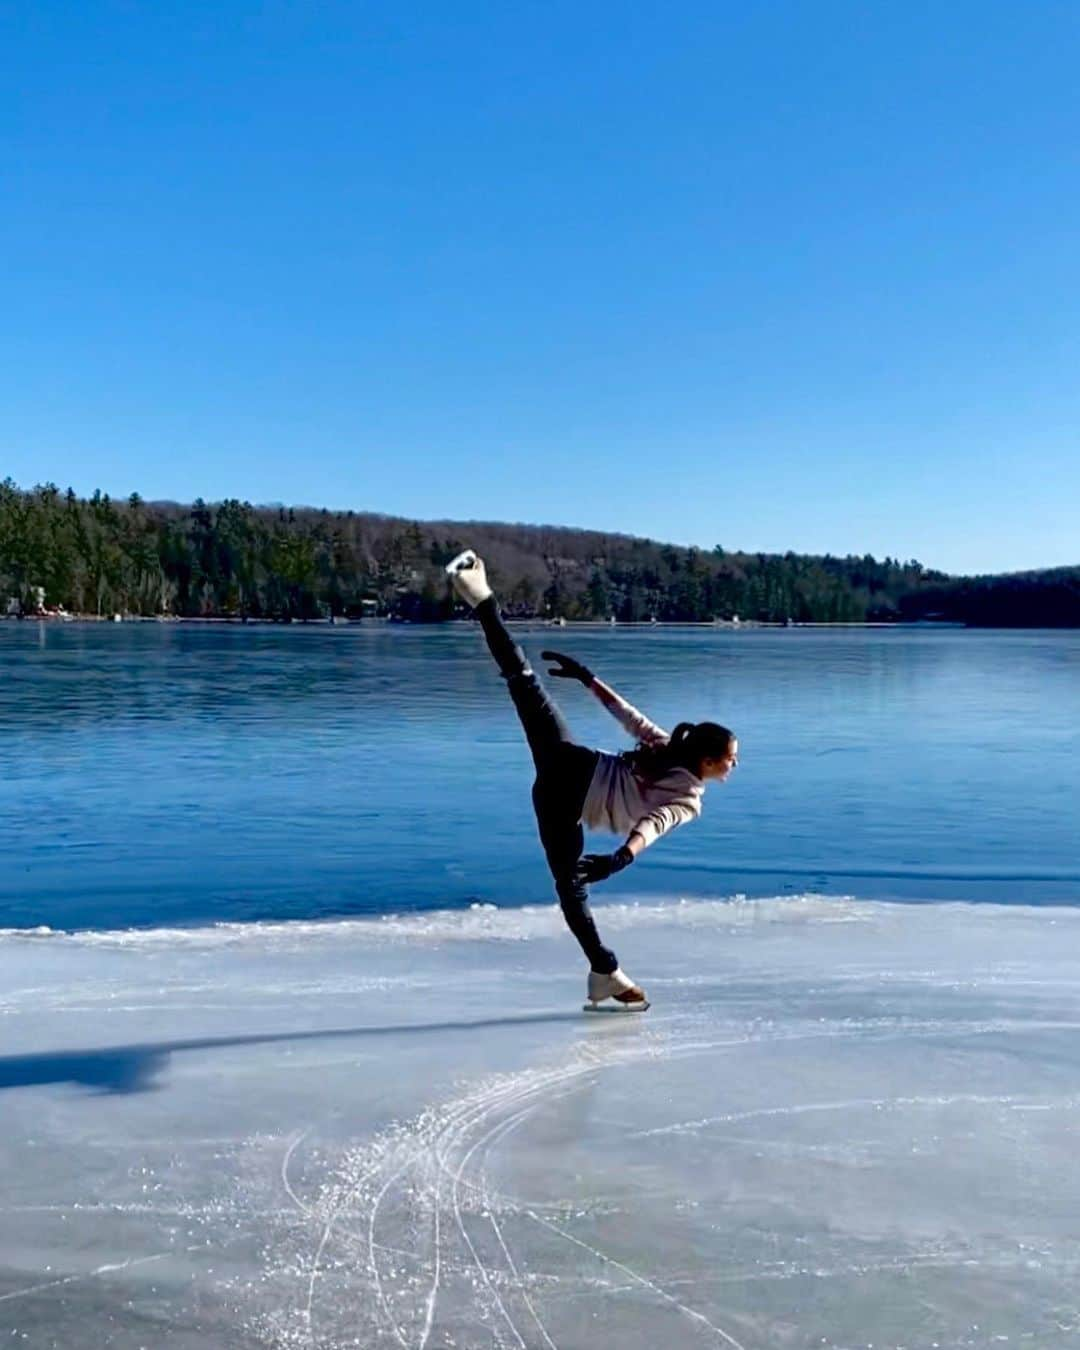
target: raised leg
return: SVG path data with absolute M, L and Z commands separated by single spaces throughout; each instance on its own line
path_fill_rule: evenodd
M 515 643 L 501 617 L 494 597 L 490 597 L 477 606 L 475 610 L 490 650 L 504 678 L 530 747 L 538 771 L 544 771 L 561 746 L 572 743 L 572 737 L 566 721 L 532 669 L 521 647 Z
M 574 744 L 567 724 L 503 622 L 481 560 L 469 549 L 452 561 L 446 569 L 459 595 L 477 614 L 489 648 L 508 687 L 536 764 L 537 776 L 532 795 L 542 843 L 566 922 L 585 953 L 592 971 L 606 975 L 618 970 L 617 957 L 601 941 L 588 904 L 588 887 L 576 876 L 576 865 L 583 852 L 584 835 L 580 820 L 582 805 L 596 765 L 596 751 Z

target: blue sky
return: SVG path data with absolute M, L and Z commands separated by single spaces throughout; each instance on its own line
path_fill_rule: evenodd
M 0 476 L 176 499 L 239 497 L 442 517 L 566 523 L 727 548 L 891 554 L 962 572 L 1080 562 L 1080 10 L 1073 3 L 753 3 L 370 3 L 62 4 L 39 0 L 0 7 Z

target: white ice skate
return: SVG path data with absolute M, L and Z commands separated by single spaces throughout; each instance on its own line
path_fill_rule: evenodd
M 650 1005 L 643 991 L 632 982 L 619 968 L 607 975 L 590 970 L 588 978 L 588 1000 L 583 1007 L 585 1012 L 645 1012 Z
M 475 552 L 470 549 L 464 551 L 446 565 L 445 570 L 459 596 L 469 605 L 474 608 L 492 596 L 492 590 L 487 581 L 485 565 Z

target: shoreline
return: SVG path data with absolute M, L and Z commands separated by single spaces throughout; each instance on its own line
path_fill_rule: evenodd
M 428 623 L 383 616 L 356 618 L 277 619 L 217 615 L 197 616 L 64 614 L 0 615 L 0 623 L 65 625 L 70 624 L 109 624 L 216 625 L 249 628 L 314 628 L 379 626 L 435 629 L 475 622 L 469 615 Z M 593 619 L 551 619 L 504 616 L 507 624 L 549 628 L 632 629 L 683 628 L 732 630 L 759 629 L 781 630 L 798 629 L 966 629 L 974 626 L 957 621 L 800 621 L 784 622 L 764 620 L 654 620 L 620 621 Z M 1020 632 L 1028 626 L 1012 625 Z
M 555 903 L 531 900 L 519 903 L 476 902 L 383 910 L 301 914 L 269 914 L 259 917 L 196 915 L 186 921 L 179 917 L 102 925 L 46 923 L 0 925 L 0 955 L 10 943 L 59 944 L 81 948 L 153 947 L 159 949 L 234 948 L 271 941 L 289 946 L 345 938 L 358 943 L 397 940 L 423 944 L 521 944 L 565 940 L 565 927 Z M 882 916 L 903 924 L 906 915 L 924 911 L 962 911 L 989 923 L 1036 921 L 1053 924 L 1059 919 L 1077 923 L 1080 898 L 1010 899 L 947 893 L 963 885 L 973 892 L 986 878 L 950 878 L 934 898 L 913 893 L 863 894 L 845 890 L 737 891 L 722 895 L 663 896 L 646 894 L 592 902 L 607 931 L 629 937 L 661 927 L 703 932 L 753 929 L 763 924 L 863 922 Z M 1076 886 L 1071 878 L 1050 878 L 1063 889 Z

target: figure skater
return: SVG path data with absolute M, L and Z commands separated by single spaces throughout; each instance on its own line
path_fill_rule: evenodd
M 669 736 L 574 658 L 552 651 L 541 652 L 552 676 L 578 680 L 595 695 L 638 744 L 636 749 L 616 756 L 575 743 L 565 721 L 504 624 L 480 557 L 468 549 L 445 567 L 459 596 L 474 610 L 521 721 L 537 771 L 532 796 L 540 837 L 564 916 L 590 964 L 586 1010 L 644 1011 L 650 1006 L 644 992 L 620 968 L 615 953 L 601 942 L 588 902 L 588 884 L 604 881 L 629 866 L 642 851 L 668 831 L 699 816 L 706 782 L 725 780 L 737 764 L 738 744 L 733 732 L 713 722 L 680 723 Z M 626 836 L 624 841 L 612 854 L 584 854 L 584 826 Z

